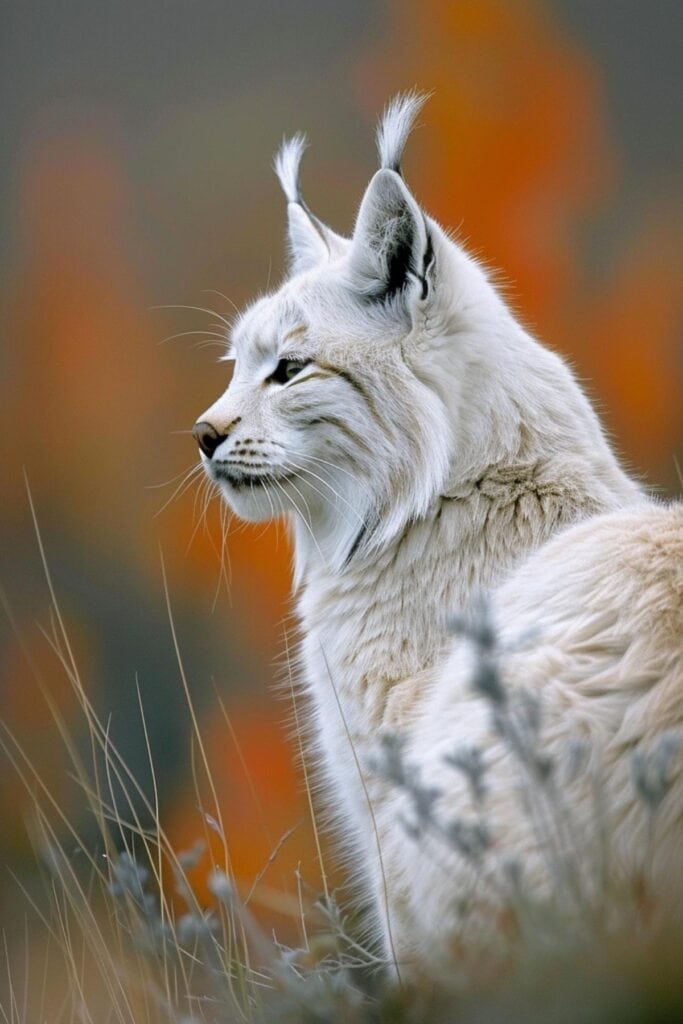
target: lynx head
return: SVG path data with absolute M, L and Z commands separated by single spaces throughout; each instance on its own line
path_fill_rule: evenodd
M 411 94 L 396 98 L 387 109 L 377 132 L 381 166 L 367 186 L 350 240 L 337 235 L 310 212 L 300 193 L 298 170 L 305 143 L 300 135 L 284 143 L 274 165 L 288 201 L 289 276 L 277 291 L 260 299 L 243 313 L 232 332 L 228 357 L 235 360 L 234 373 L 226 392 L 200 417 L 194 429 L 205 468 L 237 515 L 252 522 L 289 513 L 296 531 L 298 569 L 302 571 L 308 558 L 319 554 L 335 572 L 389 541 L 411 519 L 423 516 L 448 478 L 454 427 L 433 357 L 452 314 L 453 289 L 449 267 L 455 248 L 438 226 L 423 213 L 404 182 L 400 169 L 401 152 L 424 97 Z

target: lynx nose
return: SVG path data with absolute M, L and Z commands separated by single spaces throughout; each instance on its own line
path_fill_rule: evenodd
M 210 459 L 218 446 L 227 436 L 227 434 L 220 434 L 208 421 L 198 421 L 192 429 L 192 433 L 202 452 Z

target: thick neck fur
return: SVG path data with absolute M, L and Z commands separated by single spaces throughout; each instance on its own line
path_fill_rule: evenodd
M 341 711 L 355 744 L 375 743 L 380 729 L 391 726 L 393 703 L 417 700 L 420 687 L 415 677 L 431 668 L 444 648 L 447 615 L 464 606 L 477 590 L 495 585 L 526 552 L 533 550 L 564 525 L 600 511 L 640 501 L 640 489 L 620 470 L 591 406 L 564 362 L 530 338 L 519 326 L 476 265 L 460 252 L 457 280 L 464 281 L 467 303 L 456 293 L 442 315 L 424 351 L 419 353 L 419 373 L 439 395 L 452 416 L 452 450 L 448 480 L 426 515 L 408 520 L 387 544 L 350 561 L 342 571 L 327 568 L 325 554 L 334 537 L 334 520 L 313 522 L 311 532 L 299 522 L 296 528 L 297 557 L 303 579 L 298 606 L 304 635 L 305 674 L 321 716 L 338 720 Z M 333 688 L 342 707 L 335 710 L 327 701 Z

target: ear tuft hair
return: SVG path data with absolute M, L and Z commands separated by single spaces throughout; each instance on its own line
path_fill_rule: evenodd
M 376 139 L 381 168 L 389 169 L 401 174 L 400 164 L 402 153 L 417 116 L 424 104 L 431 94 L 413 90 L 399 94 L 391 100 L 385 109 L 377 129 Z
M 284 139 L 280 148 L 274 159 L 274 170 L 279 180 L 288 202 L 303 205 L 299 184 L 299 167 L 304 152 L 308 145 L 306 137 L 303 133 L 298 133 L 288 139 Z

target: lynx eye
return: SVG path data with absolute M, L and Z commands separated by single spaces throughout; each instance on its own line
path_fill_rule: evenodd
M 273 383 L 284 384 L 290 381 L 301 372 L 304 368 L 310 364 L 311 360 L 280 359 L 275 369 L 266 380 L 267 383 Z

